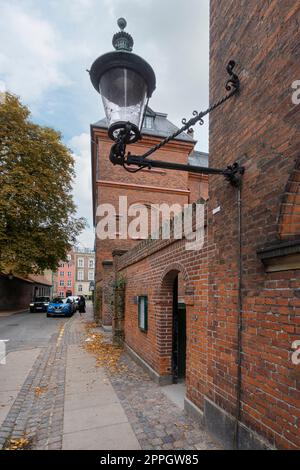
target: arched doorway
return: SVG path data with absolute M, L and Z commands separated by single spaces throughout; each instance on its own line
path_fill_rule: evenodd
M 188 316 L 188 305 L 192 304 L 191 299 L 193 296 L 193 287 L 190 285 L 188 277 L 184 267 L 178 263 L 175 263 L 163 272 L 156 302 L 156 312 L 158 336 L 157 337 L 157 346 L 160 363 L 160 374 L 169 376 L 172 383 L 181 383 L 185 381 L 186 371 L 188 367 L 188 357 L 187 352 L 188 340 L 187 336 Z
M 175 277 L 173 287 L 173 307 L 172 338 L 172 374 L 174 383 L 182 382 L 185 380 L 186 370 L 186 307 L 185 303 L 180 296 L 182 277 L 180 274 Z

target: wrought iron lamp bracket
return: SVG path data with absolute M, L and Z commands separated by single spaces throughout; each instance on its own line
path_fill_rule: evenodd
M 155 152 L 182 133 L 192 128 L 198 121 L 201 126 L 204 122 L 202 118 L 223 104 L 233 96 L 237 94 L 240 90 L 240 81 L 238 75 L 234 73 L 235 61 L 231 60 L 227 65 L 226 69 L 230 77 L 226 82 L 225 87 L 228 92 L 225 96 L 205 110 L 200 112 L 194 110 L 192 118 L 188 120 L 184 119 L 182 121 L 183 126 L 171 135 L 167 137 L 151 148 L 145 153 L 139 156 L 135 156 L 128 152 L 126 156 L 126 145 L 130 142 L 131 128 L 129 121 L 124 128 L 120 132 L 115 144 L 111 147 L 110 158 L 111 162 L 115 165 L 121 165 L 129 172 L 134 173 L 145 168 L 150 169 L 154 167 L 170 169 L 182 171 L 190 171 L 205 174 L 221 174 L 234 186 L 240 186 L 244 169 L 236 162 L 224 169 L 219 169 L 187 165 L 155 160 L 149 160 L 148 157 Z M 136 168 L 130 168 L 133 164 Z

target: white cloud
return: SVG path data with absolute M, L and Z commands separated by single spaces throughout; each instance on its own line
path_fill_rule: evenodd
M 24 2 L 21 6 L 13 1 L 1 3 L 0 28 L 0 78 L 5 81 L 8 90 L 19 95 L 28 104 L 35 107 L 39 104 L 47 91 L 70 86 L 74 81 L 69 64 L 78 60 L 84 61 L 84 57 L 89 57 L 90 49 L 75 32 L 73 37 L 69 36 L 44 14 L 40 12 L 29 3 Z M 93 0 L 76 0 L 73 12 L 82 17 L 80 12 L 79 3 L 82 9 L 89 4 L 93 4 Z
M 178 126 L 183 117 L 189 118 L 194 109 L 206 109 L 208 101 L 208 0 L 138 0 L 46 0 L 0 0 L 0 79 L 8 90 L 21 96 L 22 101 L 28 104 L 33 113 L 34 120 L 62 130 L 67 139 L 74 136 L 68 143 L 75 153 L 77 177 L 74 191 L 79 214 L 91 220 L 92 205 L 90 171 L 90 139 L 87 126 L 104 116 L 99 97 L 91 86 L 85 69 L 89 68 L 96 57 L 112 49 L 111 38 L 118 29 L 116 22 L 123 15 L 128 21 L 127 31 L 135 38 L 134 52 L 142 56 L 152 65 L 157 77 L 157 88 L 149 104 L 154 110 L 168 113 L 171 121 Z M 199 140 L 198 148 L 205 151 L 208 145 L 207 118 L 203 127 L 195 126 L 196 136 Z M 224 65 L 224 79 L 220 76 L 220 97 L 224 91 L 223 82 L 227 79 Z M 87 231 L 82 238 L 88 243 L 91 231 Z
M 57 47 L 57 35 L 53 28 L 47 20 L 30 15 L 19 6 L 13 3 L 4 3 L 1 10 L 0 29 L 0 43 L 6 46 L 1 48 L 0 57 L 0 68 L 2 77 L 5 81 L 9 90 L 21 95 L 28 102 L 33 102 L 39 99 L 44 92 L 51 86 L 62 86 L 67 85 L 71 82 L 59 67 L 61 59 L 60 53 Z
M 85 22 L 89 20 L 89 19 L 94 13 L 97 8 L 97 0 L 72 0 L 72 2 L 69 0 L 48 0 L 48 3 L 51 8 L 64 14 L 66 19 L 66 21 L 70 21 L 78 23 Z
M 90 227 L 85 230 L 79 239 L 84 246 L 92 248 L 94 243 L 94 234 L 92 222 L 92 195 L 90 153 L 90 137 L 86 132 L 74 137 L 67 143 L 73 152 L 73 155 L 75 159 L 75 166 L 76 176 L 74 184 L 74 197 L 77 208 L 77 212 L 78 216 L 84 217 L 88 220 Z

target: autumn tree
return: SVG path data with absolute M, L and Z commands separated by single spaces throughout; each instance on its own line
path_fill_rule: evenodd
M 0 271 L 23 274 L 40 272 L 45 269 L 56 269 L 59 261 L 65 259 L 67 253 L 84 227 L 85 219 L 77 219 L 74 215 L 76 211 L 72 195 L 72 183 L 74 176 L 74 162 L 71 152 L 62 142 L 60 133 L 48 127 L 43 127 L 34 123 L 30 119 L 30 111 L 16 96 L 6 93 L 2 98 L 0 104 Z

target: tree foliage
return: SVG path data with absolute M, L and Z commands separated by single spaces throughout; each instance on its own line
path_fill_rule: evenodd
M 34 124 L 30 119 L 30 113 L 28 108 L 20 103 L 19 99 L 12 94 L 6 93 L 0 104 L 0 270 L 11 271 L 15 273 L 24 274 L 32 272 L 37 273 L 47 268 L 56 269 L 59 261 L 65 259 L 66 255 L 85 225 L 85 219 L 77 219 L 74 215 L 76 211 L 72 195 L 72 181 L 74 177 L 74 161 L 70 150 L 62 143 L 60 133 L 50 128 Z

